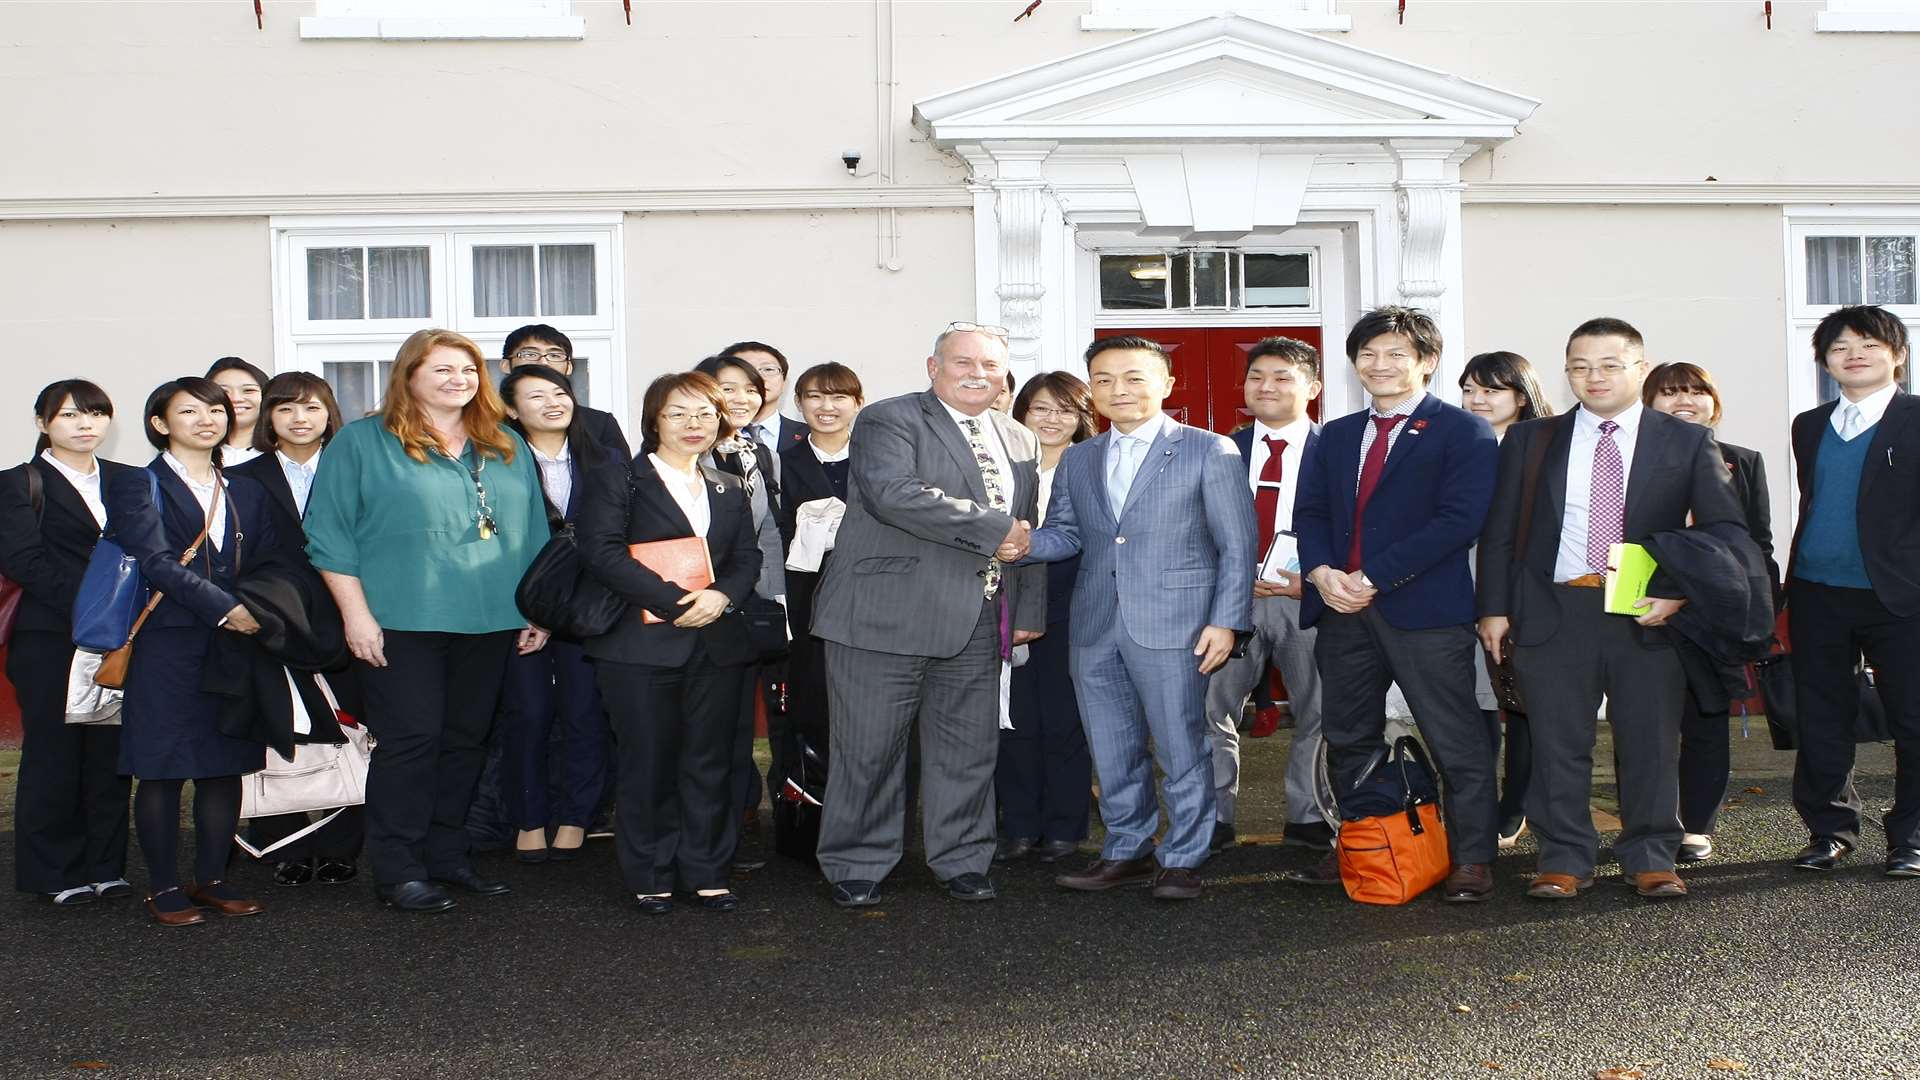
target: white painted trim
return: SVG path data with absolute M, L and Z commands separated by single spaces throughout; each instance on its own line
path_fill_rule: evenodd
M 314 194 L 229 194 L 0 198 L 0 220 L 78 220 L 233 217 L 316 214 L 432 214 L 443 220 L 446 215 L 563 213 L 575 216 L 591 212 L 626 213 L 720 211 L 786 211 L 971 208 L 973 195 L 961 184 L 778 188 L 742 188 Z
M 1670 204 L 1763 205 L 1801 203 L 1890 204 L 1920 202 L 1920 183 L 1802 183 L 1742 184 L 1699 181 L 1598 183 L 1525 181 L 1517 182 L 1469 182 L 1463 190 L 1463 202 L 1474 204 Z
M 1892 32 L 1920 32 L 1920 10 L 1858 10 L 1846 11 L 1826 10 L 1816 13 L 1815 31 L 1820 33 L 1845 32 L 1885 33 Z
M 300 19 L 300 37 L 309 40 L 360 40 L 407 41 L 430 40 L 583 40 L 585 35 L 585 19 L 577 16 L 463 16 L 436 18 L 410 17 L 387 18 L 306 16 Z
M 1086 31 L 1112 31 L 1159 30 L 1191 21 L 1195 16 L 1190 13 L 1144 11 L 1130 14 L 1086 14 L 1081 16 L 1080 27 Z M 1352 16 L 1303 13 L 1275 12 L 1258 16 L 1263 20 L 1292 29 L 1315 32 L 1349 32 L 1352 28 Z

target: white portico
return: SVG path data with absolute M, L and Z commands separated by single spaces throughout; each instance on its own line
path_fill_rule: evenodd
M 975 199 L 977 318 L 1009 327 L 1017 372 L 1079 368 L 1079 352 L 1100 326 L 1317 325 L 1331 353 L 1358 312 L 1380 303 L 1408 303 L 1434 312 L 1449 344 L 1442 371 L 1457 370 L 1464 337 L 1460 167 L 1471 156 L 1515 135 L 1538 101 L 1308 33 L 1241 16 L 1223 14 L 1144 34 L 918 101 L 914 124 L 967 163 Z M 1312 285 L 1298 304 L 1239 305 L 1231 294 L 1205 305 L 1201 289 L 1180 310 L 1111 312 L 1101 297 L 1102 252 L 1286 250 L 1312 254 Z M 1332 378 L 1328 387 L 1329 416 L 1352 408 L 1352 387 Z

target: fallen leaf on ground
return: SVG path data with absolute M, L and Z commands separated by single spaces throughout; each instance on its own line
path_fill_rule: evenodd
M 1613 1067 L 1596 1070 L 1593 1074 L 1593 1080 L 1644 1080 L 1645 1074 L 1639 1069 L 1628 1067 Z
M 883 919 L 887 917 L 886 911 L 869 911 L 861 914 L 861 918 L 874 919 Z
M 1453 1006 L 1453 1012 L 1464 1014 L 1470 1013 L 1474 1010 L 1468 1005 L 1463 1003 L 1458 1003 Z
M 1745 788 L 1744 791 L 1749 794 L 1765 794 L 1763 787 L 1754 786 Z
M 1747 1063 L 1732 1058 L 1710 1058 L 1706 1064 L 1709 1069 L 1724 1071 L 1743 1071 L 1747 1069 Z
M 1509 974 L 1511 975 L 1502 976 L 1502 981 L 1512 984 L 1526 983 L 1532 981 L 1532 977 L 1522 973 Z
M 1505 1069 L 1502 1063 L 1490 1061 L 1483 1061 L 1481 1064 L 1483 1068 L 1494 1071 L 1500 1071 Z
M 87 1070 L 104 1070 L 110 1068 L 109 1062 L 97 1060 L 83 1060 L 70 1063 L 72 1068 Z
M 1246 1073 L 1246 1068 L 1243 1064 L 1236 1062 L 1228 1062 L 1229 1066 L 1235 1073 Z

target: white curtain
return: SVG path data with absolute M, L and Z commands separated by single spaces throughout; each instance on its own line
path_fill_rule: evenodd
M 1866 237 L 1867 302 L 1873 304 L 1912 304 L 1916 302 L 1915 253 L 1915 238 L 1911 236 Z
M 544 316 L 596 315 L 594 246 L 587 245 L 542 245 L 540 251 L 540 312 Z
M 1861 251 L 1859 237 L 1831 237 L 1813 236 L 1806 239 L 1807 267 L 1807 303 L 1811 305 L 1848 305 L 1861 303 Z
M 534 249 L 530 246 L 474 246 L 473 251 L 474 307 L 476 317 L 530 317 L 534 315 Z
M 369 319 L 431 318 L 430 283 L 430 249 L 425 247 L 368 248 L 367 276 Z
M 360 319 L 364 317 L 362 303 L 363 269 L 363 249 L 356 247 L 339 248 L 311 248 L 307 249 L 308 320 Z

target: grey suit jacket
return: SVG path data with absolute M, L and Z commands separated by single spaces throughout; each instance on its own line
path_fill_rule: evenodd
M 945 659 L 963 651 L 980 616 L 986 565 L 1017 519 L 1032 521 L 1038 513 L 1038 442 L 1027 429 L 1000 412 L 986 412 L 1011 460 L 1014 483 L 1010 514 L 991 510 L 978 464 L 965 436 L 931 390 L 880 401 L 861 410 L 852 432 L 849 497 L 832 556 L 815 598 L 812 634 L 821 639 L 878 652 Z M 1044 566 L 1003 567 L 1002 586 L 1016 630 L 1045 631 Z
M 1252 628 L 1251 609 L 1257 531 L 1244 460 L 1230 438 L 1198 428 L 1169 422 L 1147 450 L 1116 521 L 1106 489 L 1105 464 L 1111 432 L 1067 448 L 1056 471 L 1044 528 L 1035 531 L 1030 559 L 1050 562 L 1082 554 L 1073 600 L 1071 631 L 1074 641 L 1091 643 L 1117 619 L 1135 642 L 1150 649 L 1190 649 L 1208 624 L 1244 632 Z

